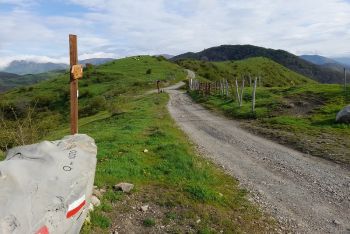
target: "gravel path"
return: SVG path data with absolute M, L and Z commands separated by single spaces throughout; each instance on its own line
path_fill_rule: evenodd
M 181 128 L 207 157 L 211 158 L 215 162 L 225 168 L 227 172 L 239 180 L 242 186 L 250 190 L 254 199 L 277 219 L 281 222 L 282 226 L 286 227 L 296 233 L 350 233 L 350 171 L 341 166 L 325 160 L 306 155 L 260 137 L 251 134 L 240 128 L 238 123 L 212 113 L 192 101 L 185 92 L 168 88 L 167 92 L 171 95 L 168 105 L 169 112 Z

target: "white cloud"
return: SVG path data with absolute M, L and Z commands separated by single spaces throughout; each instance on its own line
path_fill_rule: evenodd
M 79 55 L 79 60 L 82 60 L 92 58 L 117 58 L 119 57 L 112 53 L 99 52 L 95 52 L 97 53 L 86 53 Z
M 315 51 L 321 54 L 329 56 L 346 54 L 350 55 L 350 51 L 347 47 L 350 37 L 350 4 L 344 1 L 336 0 L 296 0 L 292 1 L 278 0 L 181 0 L 177 1 L 157 0 L 135 0 L 131 1 L 113 0 L 69 0 L 70 3 L 85 8 L 85 12 L 76 15 L 65 12 L 55 15 L 43 15 L 28 9 L 18 9 L 0 15 L 0 57 L 11 57 L 23 54 L 32 54 L 51 57 L 66 57 L 68 52 L 68 33 L 74 33 L 78 35 L 79 51 L 83 56 L 103 54 L 109 57 L 121 57 L 126 55 L 143 54 L 158 54 L 162 53 L 177 54 L 188 51 L 197 51 L 213 46 L 224 44 L 253 44 L 278 49 L 284 49 L 297 54 Z M 31 1 L 21 0 L 14 0 L 19 6 Z M 0 4 L 6 2 L 11 1 L 0 0 Z
M 0 70 L 5 68 L 14 60 L 23 60 L 36 62 L 41 63 L 51 62 L 54 63 L 63 63 L 68 64 L 69 60 L 68 61 L 68 57 L 62 57 L 56 58 L 45 56 L 27 55 L 19 55 L 17 56 L 12 56 L 6 57 L 0 60 Z

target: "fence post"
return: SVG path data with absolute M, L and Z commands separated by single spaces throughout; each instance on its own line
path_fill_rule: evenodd
M 229 85 L 227 80 L 225 80 L 226 90 L 226 97 L 230 96 L 229 95 Z
M 254 114 L 255 110 L 256 95 L 257 81 L 257 77 L 255 77 L 253 90 L 252 99 L 252 111 Z
M 245 79 L 243 77 L 242 84 L 241 92 L 240 99 L 240 108 L 242 105 L 242 103 L 244 92 Z
M 238 104 L 240 105 L 240 96 L 238 86 L 238 82 L 236 77 L 235 83 L 236 87 L 236 96 Z
M 70 119 L 71 125 L 70 123 L 71 133 L 73 135 L 77 133 L 78 133 L 78 80 L 74 78 L 72 72 L 71 72 L 70 73 Z M 77 42 L 77 36 L 75 35 L 69 35 L 70 58 L 70 72 L 73 66 L 78 64 Z

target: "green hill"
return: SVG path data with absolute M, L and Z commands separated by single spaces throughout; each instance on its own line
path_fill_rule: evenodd
M 27 86 L 41 81 L 50 79 L 55 77 L 59 74 L 63 74 L 65 72 L 63 71 L 53 71 L 51 72 L 42 73 L 38 74 L 18 75 L 13 73 L 1 72 L 0 73 L 0 93 L 17 87 Z
M 80 91 L 79 103 L 80 109 L 79 132 L 88 134 L 95 139 L 98 149 L 95 185 L 106 190 L 101 200 L 101 204 L 91 215 L 91 224 L 86 224 L 82 233 L 112 233 L 115 222 L 121 225 L 124 220 L 117 217 L 135 217 L 140 214 L 139 205 L 149 204 L 152 212 L 141 218 L 132 220 L 132 225 L 152 233 L 158 232 L 161 225 L 165 227 L 162 231 L 170 233 L 209 233 L 221 230 L 226 233 L 235 232 L 255 233 L 260 232 L 271 233 L 276 227 L 273 221 L 249 202 L 244 191 L 238 187 L 238 182 L 226 174 L 208 161 L 196 155 L 194 147 L 189 144 L 188 139 L 176 126 L 167 111 L 168 95 L 164 93 L 158 94 L 145 94 L 149 90 L 154 89 L 156 80 L 162 80 L 162 85 L 174 83 L 186 78 L 186 74 L 181 67 L 162 58 L 146 56 L 136 56 L 115 61 L 85 70 L 83 79 L 79 81 Z M 69 133 L 69 74 L 66 73 L 55 78 L 24 88 L 16 89 L 0 95 L 0 128 L 0 145 L 3 150 L 16 144 L 29 143 L 44 139 L 55 140 Z M 128 195 L 113 190 L 113 185 L 120 182 L 129 182 L 135 184 L 135 189 Z
M 341 83 L 343 79 L 343 74 L 337 71 L 311 63 L 297 56 L 286 51 L 280 50 L 269 49 L 250 45 L 221 45 L 221 46 L 209 48 L 197 53 L 190 52 L 176 56 L 170 60 L 175 61 L 182 59 L 192 59 L 208 61 L 217 61 L 240 60 L 248 58 L 257 57 L 263 57 L 268 58 L 288 68 L 293 71 L 303 75 L 319 82 L 324 83 Z
M 262 86 L 271 87 L 275 87 L 290 86 L 310 83 L 314 83 L 316 82 L 288 69 L 277 63 L 269 59 L 260 57 L 237 61 L 217 62 L 211 62 L 196 60 L 185 59 L 183 60 L 178 60 L 177 63 L 185 68 L 193 70 L 200 76 L 207 79 L 212 80 L 228 79 L 229 80 L 237 78 L 239 81 L 243 76 L 247 77 L 250 75 L 252 78 L 256 76 L 261 76 L 261 80 Z

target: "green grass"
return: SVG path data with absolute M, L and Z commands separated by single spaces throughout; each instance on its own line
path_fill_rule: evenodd
M 231 117 L 242 120 L 242 125 L 254 131 L 293 147 L 306 153 L 325 158 L 342 163 L 350 164 L 350 142 L 348 137 L 350 133 L 350 125 L 337 123 L 335 121 L 335 117 L 338 112 L 347 105 L 343 88 L 339 85 L 312 84 L 302 86 L 263 88 L 258 88 L 256 95 L 256 108 L 254 114 L 251 109 L 251 98 L 252 89 L 248 87 L 245 91 L 243 106 L 239 107 L 234 97 L 224 98 L 219 95 L 215 95 L 204 97 L 195 92 L 190 94 L 195 100 L 212 109 L 218 110 Z
M 162 80 L 164 85 L 169 84 L 185 79 L 186 73 L 177 65 L 158 58 L 146 56 L 139 56 L 119 60 L 85 71 L 85 76 L 80 82 L 80 107 L 84 115 L 79 121 L 79 132 L 88 134 L 95 139 L 98 149 L 95 185 L 106 190 L 101 200 L 101 205 L 91 215 L 91 225 L 84 225 L 83 233 L 108 233 L 118 215 L 130 212 L 123 204 L 121 209 L 115 209 L 129 196 L 113 190 L 113 185 L 120 182 L 134 183 L 135 187 L 131 195 L 137 200 L 147 196 L 147 200 L 164 210 L 164 219 L 154 220 L 157 226 L 170 221 L 177 223 L 174 231 L 190 226 L 195 230 L 223 230 L 228 233 L 250 232 L 271 232 L 276 227 L 270 217 L 264 215 L 246 199 L 247 192 L 238 187 L 238 182 L 223 172 L 208 161 L 198 156 L 183 132 L 178 129 L 169 115 L 166 106 L 169 99 L 166 93 L 145 95 L 145 91 L 155 88 L 155 80 Z M 19 110 L 23 102 L 37 102 L 37 111 L 34 119 L 39 125 L 45 121 L 52 124 L 46 126 L 46 132 L 40 138 L 51 140 L 59 139 L 69 133 L 68 122 L 68 102 L 67 98 L 68 74 L 33 86 L 30 90 L 14 90 L 0 96 L 4 107 L 8 102 Z M 142 220 L 137 225 L 145 225 Z M 200 223 L 196 222 L 198 218 L 202 219 Z M 93 100 L 98 97 L 102 97 L 97 101 Z M 144 154 L 144 148 L 149 151 Z
M 187 139 L 181 131 L 176 128 L 165 107 L 168 100 L 167 94 L 158 95 L 154 94 L 146 97 L 129 99 L 130 111 L 120 115 L 93 122 L 80 128 L 82 132 L 87 133 L 95 139 L 98 146 L 98 165 L 96 171 L 95 184 L 100 187 L 105 187 L 109 189 L 103 202 L 110 203 L 119 202 L 120 197 L 115 198 L 111 189 L 114 184 L 125 181 L 135 184 L 137 191 L 142 191 L 143 187 L 154 186 L 165 189 L 166 193 L 162 193 L 162 200 L 155 201 L 161 206 L 174 207 L 187 207 L 183 213 L 191 214 L 194 210 L 203 221 L 198 228 L 207 225 L 213 229 L 217 226 L 227 231 L 255 231 L 260 226 L 267 228 L 272 222 L 264 219 L 260 212 L 246 200 L 246 192 L 238 188 L 237 182 L 216 168 L 210 163 L 196 156 Z M 243 217 L 243 223 L 233 220 L 238 216 Z M 218 224 L 215 215 L 219 215 L 222 219 Z M 213 214 L 208 215 L 206 209 L 212 210 Z M 148 153 L 143 153 L 144 149 L 148 149 Z
M 146 227 L 150 227 L 155 226 L 156 223 L 154 219 L 150 218 L 148 218 L 143 221 L 143 225 Z
M 138 56 L 113 61 L 109 63 L 89 69 L 84 71 L 84 77 L 79 82 L 79 113 L 80 117 L 91 117 L 101 112 L 106 111 L 112 115 L 128 110 L 128 105 L 127 100 L 130 95 L 141 95 L 145 89 L 156 88 L 155 84 L 156 80 L 161 80 L 163 85 L 167 85 L 185 78 L 185 72 L 178 66 L 163 59 L 149 56 Z M 57 76 L 57 78 L 51 79 L 29 87 L 15 89 L 0 95 L 0 116 L 5 116 L 5 121 L 9 126 L 15 125 L 14 116 L 11 108 L 13 108 L 19 118 L 24 118 L 29 107 L 35 107 L 35 111 L 32 117 L 35 121 L 36 137 L 32 140 L 34 142 L 55 130 L 62 132 L 62 129 L 67 129 L 67 123 L 69 120 L 69 74 L 65 73 Z M 9 134 L 5 131 L 0 136 L 0 149 L 4 149 L 6 144 L 10 147 L 13 147 L 14 139 L 8 139 Z M 148 69 L 152 70 L 151 74 L 145 74 Z M 30 138 L 27 143 L 32 143 Z M 81 121 L 90 122 L 83 119 Z
M 250 80 L 248 77 L 250 74 L 253 80 L 255 76 L 261 76 L 261 85 L 268 87 L 280 87 L 304 84 L 312 84 L 316 82 L 304 76 L 292 71 L 277 63 L 267 58 L 259 57 L 251 58 L 238 61 L 216 62 L 211 62 L 195 60 L 188 60 L 190 59 L 176 61 L 178 64 L 184 67 L 195 71 L 199 77 L 203 77 L 212 81 L 223 79 L 232 80 L 236 78 L 240 81 L 242 77 L 246 76 L 246 82 Z

